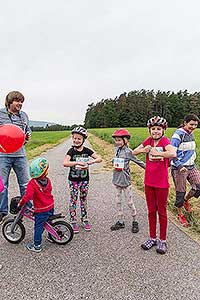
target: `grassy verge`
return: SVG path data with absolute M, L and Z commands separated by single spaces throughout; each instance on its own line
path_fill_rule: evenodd
M 175 192 L 173 182 L 170 174 L 170 186 L 171 186 L 170 190 L 168 206 L 168 210 L 171 221 L 172 221 L 178 226 L 187 234 L 193 237 L 196 241 L 200 243 L 200 204 L 199 199 L 193 198 L 191 199 L 191 203 L 193 210 L 193 214 L 187 214 L 187 217 L 190 222 L 191 227 L 187 228 L 182 228 L 177 221 L 176 210 L 174 206 Z M 112 170 L 112 165 L 111 161 L 113 157 L 114 152 L 114 148 L 112 144 L 108 142 L 103 140 L 94 134 L 90 134 L 89 140 L 94 150 L 99 153 L 102 157 L 104 161 L 104 166 L 105 170 Z M 130 165 L 132 182 L 135 188 L 138 192 L 140 194 L 144 197 L 144 185 L 143 181 L 144 175 L 144 170 L 132 162 Z M 140 159 L 144 159 L 144 157 L 139 157 Z
M 51 148 L 59 144 L 70 136 L 70 131 L 53 131 L 55 132 L 47 131 L 49 132 L 45 131 L 43 132 L 33 132 L 32 135 L 31 140 L 26 144 L 27 158 L 30 159 L 41 154 L 42 152 L 46 151 Z

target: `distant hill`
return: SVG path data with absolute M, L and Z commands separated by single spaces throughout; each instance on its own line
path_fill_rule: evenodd
M 37 127 L 41 127 L 45 128 L 48 123 L 49 126 L 53 125 L 56 125 L 56 123 L 44 121 L 36 121 L 30 120 L 30 126 Z

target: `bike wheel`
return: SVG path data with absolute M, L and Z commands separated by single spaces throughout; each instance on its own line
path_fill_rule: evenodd
M 51 225 L 57 233 L 60 236 L 61 240 L 59 240 L 51 234 L 49 233 L 48 235 L 51 240 L 57 244 L 63 245 L 68 243 L 73 239 L 74 233 L 72 228 L 70 224 L 64 221 L 59 220 L 61 221 L 56 221 L 53 223 Z
M 14 220 L 15 219 L 10 219 L 6 221 L 5 221 L 2 227 L 2 232 L 5 239 L 9 242 L 15 244 L 19 243 L 24 239 L 26 231 L 24 225 L 20 222 L 22 221 L 18 221 L 13 231 L 14 232 L 11 232 L 11 228 L 13 224 Z

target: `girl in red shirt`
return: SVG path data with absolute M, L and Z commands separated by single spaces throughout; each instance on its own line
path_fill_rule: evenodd
M 157 245 L 156 251 L 161 254 L 166 253 L 167 249 L 166 241 L 167 225 L 167 202 L 169 190 L 168 172 L 169 162 L 169 158 L 176 157 L 176 151 L 170 143 L 169 139 L 164 136 L 164 133 L 167 127 L 167 122 L 163 117 L 155 116 L 148 120 L 147 125 L 149 129 L 150 137 L 145 140 L 140 146 L 133 150 L 133 154 L 136 155 L 142 153 L 146 153 L 146 165 L 144 182 L 145 186 L 145 193 L 148 210 L 149 228 L 150 234 L 150 238 L 140 246 L 145 250 L 148 250 L 153 247 Z M 157 212 L 159 217 L 160 231 L 160 238 L 157 242 L 156 235 Z

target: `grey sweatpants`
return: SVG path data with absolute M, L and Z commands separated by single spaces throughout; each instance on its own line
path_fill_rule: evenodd
M 116 213 L 118 220 L 122 220 L 124 218 L 123 205 L 124 201 L 123 200 L 123 193 L 124 195 L 125 201 L 127 202 L 128 206 L 131 210 L 132 217 L 135 218 L 136 214 L 136 209 L 133 200 L 133 189 L 131 185 L 130 185 L 126 187 L 121 187 L 114 185 L 114 186 L 116 190 L 116 205 L 117 213 Z

